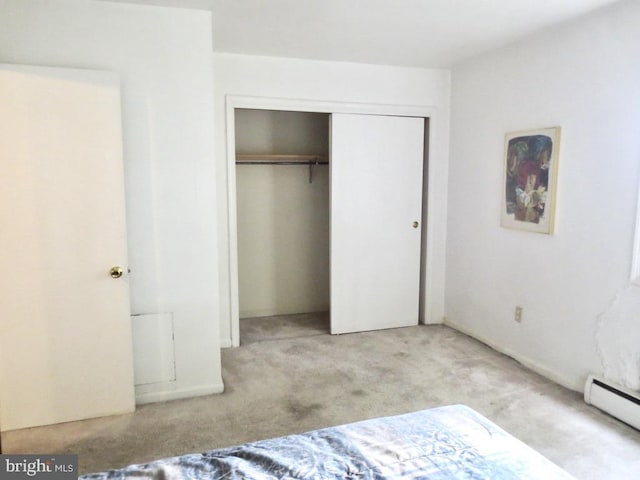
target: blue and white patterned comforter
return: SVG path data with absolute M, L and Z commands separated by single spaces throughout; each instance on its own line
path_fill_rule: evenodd
M 571 476 L 530 448 L 504 431 L 469 407 L 458 405 L 425 410 L 398 416 L 380 418 L 283 437 L 249 443 L 243 445 L 154 461 L 146 464 L 132 465 L 122 469 L 81 476 L 83 480 L 132 479 L 261 479 L 306 479 L 310 480 L 331 479 L 365 480 L 410 479 L 520 480 L 525 479 L 556 480 L 571 480 Z

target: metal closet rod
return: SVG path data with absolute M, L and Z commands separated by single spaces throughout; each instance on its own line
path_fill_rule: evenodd
M 236 157 L 236 165 L 302 165 L 309 166 L 309 183 L 312 183 L 313 179 L 313 167 L 317 165 L 327 165 L 329 162 L 321 155 L 287 155 L 237 154 Z
M 328 164 L 328 162 L 323 155 L 299 155 L 247 154 L 236 154 L 236 164 L 245 165 L 317 165 Z

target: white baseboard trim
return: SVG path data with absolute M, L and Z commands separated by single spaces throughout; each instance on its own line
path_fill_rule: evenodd
M 224 391 L 224 386 L 223 382 L 218 384 L 212 384 L 189 388 L 171 390 L 167 390 L 148 392 L 136 392 L 136 405 L 161 402 L 186 398 L 223 393 Z
M 527 368 L 560 385 L 571 390 L 582 393 L 584 389 L 584 381 L 580 381 L 560 375 L 555 371 L 544 365 L 536 361 L 496 344 L 487 338 L 475 332 L 452 321 L 448 318 L 444 318 L 444 325 L 454 329 L 479 341 L 499 352 L 512 358 L 520 363 Z
M 230 338 L 227 339 L 220 339 L 220 348 L 229 348 L 234 347 Z
M 444 317 L 439 321 L 428 321 L 425 319 L 420 319 L 418 323 L 421 325 L 439 325 L 446 324 L 446 317 Z
M 281 309 L 271 309 L 249 310 L 244 310 L 239 312 L 240 319 L 275 316 L 294 315 L 300 315 L 308 313 L 325 312 L 330 310 L 330 305 L 319 305 L 305 308 Z

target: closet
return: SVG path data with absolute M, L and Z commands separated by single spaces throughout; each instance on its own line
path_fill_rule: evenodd
M 242 319 L 329 311 L 329 114 L 315 113 L 243 109 L 235 109 L 236 189 L 238 255 L 239 313 Z M 324 330 L 330 331 L 325 314 L 316 317 L 325 323 Z
M 239 312 L 241 318 L 330 310 L 330 333 L 346 333 L 414 325 L 418 324 L 424 261 L 422 243 L 425 230 L 422 217 L 424 172 L 427 160 L 428 122 L 424 117 L 369 113 L 315 112 L 233 108 L 235 191 Z

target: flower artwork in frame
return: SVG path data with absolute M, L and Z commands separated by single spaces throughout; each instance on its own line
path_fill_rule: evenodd
M 504 175 L 504 185 L 501 219 L 501 227 L 548 234 L 553 234 L 557 177 L 558 152 L 560 133 L 560 127 L 548 128 L 507 134 L 505 140 Z

